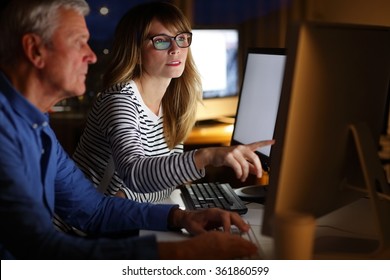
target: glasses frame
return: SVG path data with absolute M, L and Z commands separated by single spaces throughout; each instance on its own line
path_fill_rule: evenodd
M 181 32 L 174 36 L 170 36 L 166 34 L 158 34 L 153 36 L 148 39 L 150 39 L 152 43 L 154 48 L 157 50 L 166 50 L 172 47 L 172 41 L 175 41 L 177 46 L 180 48 L 189 48 L 192 42 L 192 32 Z M 161 36 L 171 39 L 169 40 L 169 44 L 166 48 L 160 49 L 162 48 L 157 48 L 155 44 L 154 39 L 160 36 Z M 189 34 L 189 37 L 187 38 L 190 38 L 188 46 L 183 47 L 179 45 L 178 40 L 177 42 L 177 37 L 184 34 Z

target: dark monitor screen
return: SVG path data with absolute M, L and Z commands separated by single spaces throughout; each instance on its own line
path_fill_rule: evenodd
M 245 66 L 241 91 L 239 96 L 239 100 L 232 139 L 232 144 L 246 144 L 262 140 L 274 139 L 274 130 L 277 114 L 283 78 L 286 55 L 285 49 L 277 48 L 254 48 L 248 50 Z M 263 169 L 268 169 L 270 152 L 271 146 L 261 148 L 257 151 L 263 164 Z
M 389 243 L 390 230 L 389 215 L 389 187 L 378 155 L 380 135 L 383 129 L 390 76 L 390 28 L 383 27 L 318 23 L 303 23 L 290 31 L 287 44 L 288 52 L 280 104 L 275 129 L 275 142 L 271 151 L 272 166 L 270 174 L 269 187 L 263 219 L 263 234 L 273 235 L 273 222 L 276 214 L 296 212 L 308 214 L 317 218 L 321 217 L 367 197 L 372 205 L 372 219 L 378 226 L 378 244 Z M 361 218 L 357 216 L 352 218 L 357 222 Z

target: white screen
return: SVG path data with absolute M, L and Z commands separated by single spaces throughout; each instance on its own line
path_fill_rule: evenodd
M 248 53 L 247 59 L 238 109 L 236 117 L 233 138 L 237 142 L 245 144 L 261 140 L 273 139 L 274 128 L 276 120 L 283 78 L 286 55 L 280 54 Z M 270 146 L 257 150 L 268 157 L 270 153 Z
M 232 29 L 192 29 L 193 36 L 191 50 L 194 60 L 202 78 L 203 94 L 203 98 L 209 98 L 230 96 L 237 95 L 238 91 L 238 37 L 238 30 Z

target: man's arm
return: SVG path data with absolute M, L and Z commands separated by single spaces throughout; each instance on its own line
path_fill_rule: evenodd
M 168 230 L 167 222 L 169 211 L 176 205 L 170 205 L 139 203 L 134 201 L 115 197 L 109 197 L 101 194 L 91 182 L 68 156 L 59 144 L 56 148 L 58 169 L 55 184 L 56 207 L 55 212 L 65 221 L 75 227 L 86 232 L 94 233 L 109 234 L 137 229 L 160 230 Z

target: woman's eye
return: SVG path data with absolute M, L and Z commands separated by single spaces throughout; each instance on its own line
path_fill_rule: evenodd
M 165 42 L 168 40 L 166 38 L 162 37 L 158 37 L 154 39 L 155 44 L 156 43 L 160 43 Z

